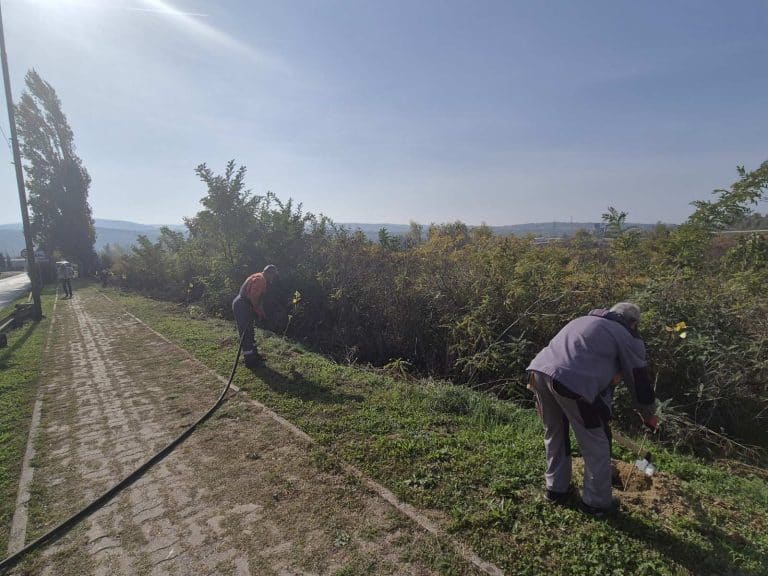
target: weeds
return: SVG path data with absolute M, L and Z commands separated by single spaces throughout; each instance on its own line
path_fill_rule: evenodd
M 46 332 L 49 320 L 45 319 L 39 323 L 28 323 L 9 333 L 8 347 L 0 351 L 0 526 L 0 550 L 7 550 L 10 523 L 14 510 L 19 476 L 37 385 Z M 44 314 L 50 314 L 52 299 L 49 291 L 43 298 Z

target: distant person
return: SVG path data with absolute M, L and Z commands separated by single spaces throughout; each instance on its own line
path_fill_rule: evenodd
M 102 287 L 106 288 L 108 285 L 109 276 L 109 272 L 107 269 L 103 268 L 99 271 L 99 277 Z
M 243 283 L 238 294 L 233 301 L 232 307 L 239 335 L 242 340 L 242 352 L 245 365 L 250 368 L 257 367 L 263 363 L 262 359 L 258 352 L 254 339 L 254 322 L 257 317 L 261 320 L 266 319 L 262 301 L 268 287 L 278 276 L 278 269 L 271 264 L 265 267 L 262 272 L 250 275 Z
M 655 413 L 655 393 L 648 374 L 645 346 L 637 331 L 640 318 L 640 309 L 634 303 L 617 303 L 610 310 L 598 309 L 567 324 L 534 359 L 529 366 L 529 385 L 536 397 L 537 408 L 545 426 L 545 447 L 547 460 L 545 497 L 550 502 L 563 503 L 573 491 L 569 433 L 569 424 L 573 429 L 584 459 L 584 487 L 582 497 L 582 509 L 585 513 L 599 517 L 616 510 L 617 504 L 612 496 L 611 437 L 609 423 L 612 413 L 613 387 L 623 379 L 646 426 L 655 432 L 658 422 Z
M 71 263 L 66 261 L 56 262 L 58 280 L 61 282 L 62 288 L 65 294 L 64 298 L 72 298 L 72 290 L 71 279 L 74 278 L 74 268 Z

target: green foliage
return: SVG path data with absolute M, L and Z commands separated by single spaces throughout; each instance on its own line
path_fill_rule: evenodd
M 60 256 L 78 264 L 82 272 L 90 272 L 95 260 L 94 250 L 95 230 L 88 195 L 91 179 L 81 160 L 75 151 L 73 132 L 61 107 L 61 103 L 53 87 L 34 70 L 30 70 L 25 77 L 26 89 L 15 108 L 31 211 L 31 226 L 36 242 L 53 258 Z
M 733 269 L 744 272 L 751 271 L 760 271 L 768 269 L 768 239 L 766 234 L 753 233 L 746 235 L 740 235 L 736 245 L 729 250 L 725 256 L 725 263 Z
M 606 227 L 605 234 L 608 237 L 617 237 L 623 234 L 627 216 L 627 212 L 619 211 L 613 207 L 609 207 L 606 212 L 600 216 Z
M 0 546 L 3 550 L 7 549 L 9 530 L 15 506 L 18 481 L 21 471 L 21 464 L 41 367 L 41 362 L 49 320 L 45 319 L 40 323 L 26 323 L 21 327 L 8 333 L 8 346 L 0 350 L 0 517 L 2 521 L 0 531 Z M 50 315 L 53 297 L 47 292 L 43 297 L 43 308 L 46 316 Z
M 396 236 L 392 236 L 384 226 L 378 231 L 378 239 L 379 245 L 383 248 L 387 250 L 396 250 L 400 248 L 400 238 Z
M 255 373 L 238 369 L 235 382 L 248 393 L 300 427 L 321 444 L 336 459 L 352 463 L 412 505 L 434 511 L 433 517 L 479 554 L 509 574 L 764 574 L 768 556 L 765 526 L 768 521 L 768 479 L 764 470 L 723 461 L 716 466 L 654 445 L 653 452 L 662 475 L 657 495 L 648 492 L 648 500 L 629 494 L 616 518 L 605 521 L 591 520 L 575 509 L 576 501 L 566 506 L 551 506 L 543 501 L 544 453 L 541 424 L 534 412 L 457 385 L 384 376 L 381 371 L 336 364 L 324 357 L 300 349 L 295 344 L 264 332 L 258 334 L 268 367 Z M 234 353 L 233 347 L 203 346 L 199 343 L 232 339 L 233 325 L 216 319 L 194 320 L 175 307 L 131 295 L 118 297 L 123 305 L 223 375 L 228 372 Z
M 768 189 L 768 160 L 751 172 L 747 172 L 743 166 L 738 168 L 739 180 L 732 185 L 730 190 L 714 190 L 718 198 L 714 201 L 693 201 L 695 210 L 688 220 L 671 234 L 663 250 L 671 264 L 697 269 L 706 268 L 711 256 L 712 237 L 717 231 L 732 227 L 737 223 L 745 221 L 751 213 L 751 207 L 759 203 Z
M 227 163 L 224 175 L 217 175 L 205 164 L 199 165 L 195 170 L 201 181 L 207 185 L 207 195 L 200 201 L 205 209 L 186 221 L 190 237 L 200 251 L 202 256 L 215 259 L 233 274 L 241 264 L 244 243 L 253 229 L 256 211 L 262 199 L 258 197 L 252 197 L 245 187 L 245 178 L 246 168 L 242 166 L 236 169 L 234 159 Z
M 706 278 L 695 274 L 673 273 L 651 279 L 636 299 L 644 311 L 641 324 L 652 364 L 658 376 L 658 392 L 661 397 L 672 400 L 672 408 L 690 416 L 695 424 L 717 432 L 724 432 L 765 445 L 765 426 L 761 415 L 768 407 L 768 363 L 764 352 L 768 343 L 768 312 L 764 292 L 764 282 L 768 275 L 761 273 L 763 282 L 755 281 L 749 273 L 722 274 Z M 700 448 L 712 448 L 709 444 L 696 441 L 707 430 L 695 428 L 681 431 L 680 437 Z M 687 329 L 677 333 L 673 327 L 683 321 Z
M 719 195 L 716 201 L 694 201 L 693 205 L 697 208 L 688 220 L 693 224 L 699 224 L 708 229 L 722 229 L 746 218 L 750 212 L 750 206 L 758 204 L 768 187 L 768 160 L 754 171 L 748 173 L 744 167 L 738 167 L 739 180 L 733 184 L 730 190 L 716 190 L 712 193 Z
M 623 300 L 637 300 L 645 312 L 642 325 L 652 364 L 658 375 L 658 393 L 677 425 L 668 427 L 669 440 L 696 449 L 711 445 L 712 433 L 767 445 L 766 349 L 766 245 L 760 237 L 726 241 L 717 236 L 717 222 L 724 222 L 763 193 L 765 164 L 755 173 L 740 171 L 741 179 L 714 203 L 699 203 L 689 222 L 672 230 L 662 226 L 646 234 L 626 226 L 627 214 L 612 207 L 604 214 L 608 239 L 580 233 L 569 242 L 539 246 L 531 239 L 495 236 L 487 226 L 472 230 L 461 222 L 429 226 L 427 235 L 415 222 L 402 240 L 382 229 L 376 242 L 344 229 L 270 193 L 253 197 L 245 187 L 245 169 L 230 162 L 221 176 L 201 164 L 196 171 L 207 188 L 202 211 L 187 222 L 189 236 L 165 231 L 156 245 L 143 238 L 130 254 L 112 264 L 124 273 L 126 286 L 174 300 L 201 305 L 207 313 L 229 316 L 231 300 L 245 277 L 270 262 L 277 265 L 282 275 L 266 294 L 267 327 L 345 361 L 371 363 L 407 378 L 420 373 L 445 378 L 508 398 L 529 398 L 522 384 L 527 363 L 566 322 L 593 309 Z M 691 327 L 686 338 L 671 338 L 667 328 L 683 321 Z M 637 419 L 625 412 L 620 423 L 628 425 Z

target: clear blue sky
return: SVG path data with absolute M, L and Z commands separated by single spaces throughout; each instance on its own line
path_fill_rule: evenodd
M 768 158 L 768 4 L 764 1 L 481 1 L 362 1 L 2 0 L 15 99 L 20 96 L 24 72 L 32 66 L 56 88 L 73 129 L 78 150 L 93 179 L 90 200 L 96 217 L 172 224 L 196 212 L 205 190 L 192 171 L 201 161 L 220 171 L 231 157 L 248 167 L 248 184 L 254 193 L 274 192 L 342 222 L 438 222 L 459 219 L 469 223 L 505 224 L 556 220 L 595 221 L 609 204 L 629 212 L 630 221 L 682 221 L 692 212 L 689 203 L 735 181 L 737 164 L 752 169 Z M 4 168 L 0 169 L 0 223 L 20 220 L 9 150 L 3 145 Z

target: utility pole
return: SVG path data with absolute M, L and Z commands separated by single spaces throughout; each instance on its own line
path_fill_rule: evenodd
M 42 310 L 40 294 L 40 286 L 35 259 L 36 259 L 31 234 L 21 159 L 18 141 L 11 88 L 2 17 L 2 9 L 0 4 L 0 58 L 2 62 L 2 67 L 7 107 L 10 127 L 13 155 L 25 241 L 28 273 L 32 284 L 33 308 L 33 318 L 37 321 L 42 320 Z

